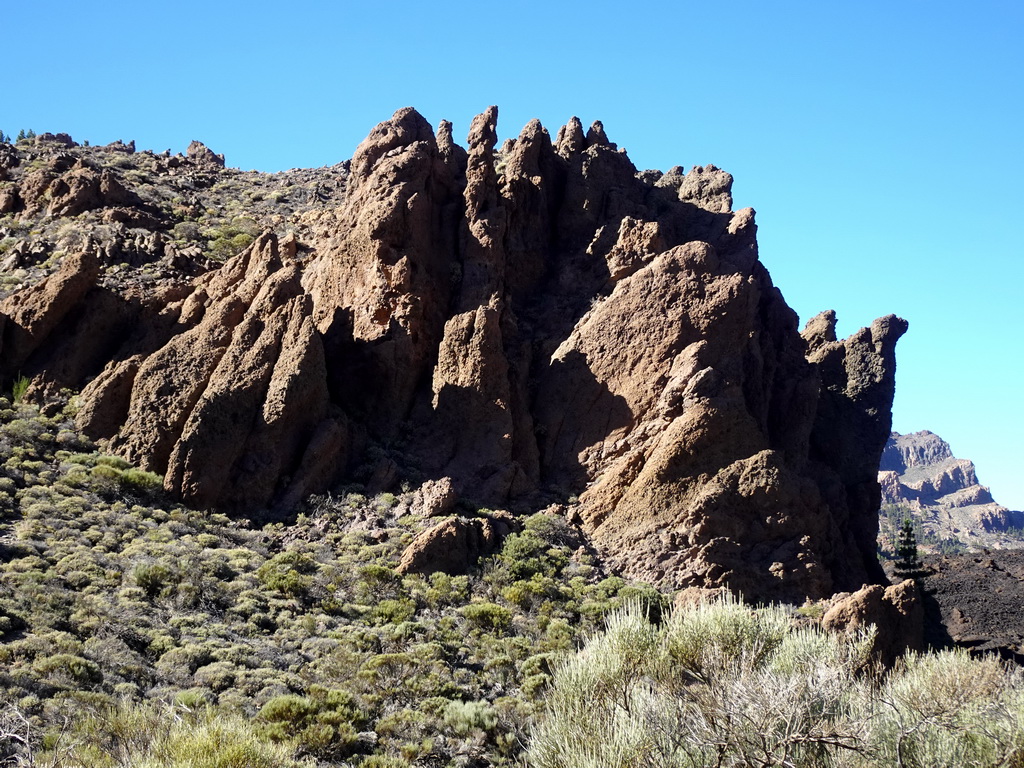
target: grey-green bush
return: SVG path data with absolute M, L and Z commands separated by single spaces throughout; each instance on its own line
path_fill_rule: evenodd
M 910 656 L 889 674 L 864 672 L 873 633 L 828 634 L 812 627 L 796 627 L 787 608 L 751 608 L 728 599 L 672 613 L 659 627 L 649 622 L 638 604 L 611 614 L 606 629 L 556 671 L 544 711 L 535 725 L 527 757 L 534 768 L 613 768 L 640 765 L 662 768 L 710 766 L 836 766 L 852 767 L 1024 766 L 1024 675 L 994 659 L 974 660 L 962 651 Z

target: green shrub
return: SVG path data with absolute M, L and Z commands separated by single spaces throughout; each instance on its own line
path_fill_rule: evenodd
M 1024 760 L 1024 683 L 1019 670 L 1010 670 L 994 658 L 974 659 L 963 649 L 932 654 L 913 654 L 907 657 L 901 670 L 889 678 L 877 694 L 880 705 L 874 713 L 868 738 L 877 765 L 941 766 L 986 766 L 1021 765 Z
M 359 764 L 360 768 L 411 768 L 410 764 L 405 760 L 400 758 L 383 755 L 371 755 L 364 760 Z
M 127 490 L 144 493 L 148 493 L 163 489 L 163 478 L 155 473 L 134 468 L 127 468 L 121 474 L 119 479 L 120 485 Z
M 371 615 L 378 624 L 399 624 L 412 619 L 416 611 L 415 603 L 411 600 L 405 599 L 387 599 L 379 602 L 373 609 Z
M 483 630 L 490 630 L 503 631 L 511 625 L 512 612 L 507 608 L 491 602 L 481 602 L 468 604 L 461 609 L 461 614 L 474 625 Z
M 489 731 L 494 728 L 497 723 L 497 714 L 488 702 L 476 701 L 452 701 L 446 708 L 443 715 L 444 723 L 458 736 L 466 736 L 475 731 Z
M 339 691 L 329 691 L 315 686 L 313 698 L 288 694 L 274 697 L 265 704 L 257 716 L 261 733 L 275 743 L 295 741 L 305 752 L 324 759 L 339 759 L 351 754 L 355 745 L 357 733 L 352 720 L 358 720 L 351 696 Z
M 189 643 L 168 650 L 162 655 L 157 663 L 157 669 L 169 673 L 174 673 L 181 677 L 190 677 L 199 668 L 213 661 L 212 651 L 205 646 L 193 643 Z
M 4 425 L 2 431 L 4 436 L 16 443 L 20 443 L 23 445 L 30 445 L 37 441 L 46 430 L 46 425 L 36 419 L 30 418 L 18 418 L 10 421 Z
M 12 399 L 14 403 L 22 403 L 32 381 L 25 376 L 21 376 L 12 383 Z
M 260 567 L 257 572 L 257 576 L 267 588 L 277 590 L 291 597 L 299 597 L 304 596 L 312 585 L 313 581 L 311 574 L 316 573 L 317 565 L 311 558 L 304 554 L 293 550 L 288 550 L 274 556 Z
M 299 768 L 309 763 L 297 761 L 295 746 L 287 743 L 274 743 L 261 738 L 255 725 L 240 716 L 203 710 L 199 715 L 177 717 L 171 712 L 157 714 L 154 722 L 141 722 L 142 729 L 133 733 L 125 733 L 117 751 L 118 765 L 130 765 L 134 768 L 163 768 L 167 766 L 186 768 Z M 99 749 L 92 754 L 104 754 L 106 744 L 97 737 Z
M 255 238 L 250 232 L 244 231 L 233 225 L 229 225 L 219 229 L 210 230 L 204 233 L 209 241 L 210 254 L 214 259 L 225 260 L 238 254 L 251 244 Z
M 429 586 L 425 596 L 432 606 L 440 608 L 450 605 L 457 605 L 465 603 L 468 597 L 469 589 L 469 579 L 465 576 L 454 576 L 438 571 L 429 575 Z
M 149 563 L 137 566 L 132 573 L 133 582 L 145 592 L 148 597 L 152 598 L 158 596 L 177 581 L 177 575 L 164 565 L 160 563 Z
M 196 685 L 217 693 L 222 692 L 234 686 L 239 675 L 239 670 L 232 663 L 225 661 L 215 661 L 197 669 L 193 676 L 194 681 Z
M 97 664 L 89 660 L 76 655 L 63 653 L 38 658 L 33 664 L 33 671 L 42 676 L 59 678 L 73 684 L 83 684 L 90 685 L 102 681 L 102 674 Z
M 95 458 L 94 463 L 98 465 L 110 467 L 116 470 L 126 470 L 131 468 L 131 463 L 122 458 L 117 456 L 101 455 Z
M 536 574 L 543 573 L 547 570 L 543 555 L 548 551 L 548 544 L 534 532 L 525 531 L 521 533 L 509 535 L 505 540 L 499 558 L 508 570 L 511 578 L 516 581 L 525 580 Z

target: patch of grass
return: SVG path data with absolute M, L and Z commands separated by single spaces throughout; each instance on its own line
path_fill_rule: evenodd
M 31 380 L 24 376 L 19 376 L 12 384 L 12 400 L 16 403 L 20 403 L 24 402 L 24 398 L 31 384 Z

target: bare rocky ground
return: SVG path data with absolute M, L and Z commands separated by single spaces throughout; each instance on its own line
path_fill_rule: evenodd
M 266 173 L 226 167 L 223 158 L 195 140 L 185 155 L 135 149 L 134 142 L 95 146 L 81 145 L 66 134 L 47 134 L 12 145 L 0 143 L 0 297 L 37 282 L 54 271 L 65 255 L 93 249 L 104 266 L 103 282 L 114 287 L 187 279 L 208 270 L 242 250 L 263 230 L 270 229 L 295 238 L 308 231 L 303 214 L 335 204 L 345 185 L 348 162 L 325 168 Z
M 926 641 L 933 647 L 961 646 L 975 653 L 996 653 L 1001 657 L 1019 664 L 1024 663 L 1024 552 L 1017 550 L 991 550 L 978 553 L 924 556 L 923 561 L 930 574 L 922 580 L 926 618 Z

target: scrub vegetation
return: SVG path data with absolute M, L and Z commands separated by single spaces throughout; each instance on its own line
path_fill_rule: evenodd
M 367 766 L 515 764 L 557 660 L 573 652 L 586 635 L 599 629 L 608 610 L 636 599 L 660 609 L 664 597 L 651 588 L 604 575 L 579 548 L 575 533 L 559 518 L 536 514 L 506 540 L 503 551 L 481 562 L 470 575 L 399 575 L 394 567 L 417 529 L 430 521 L 402 513 L 393 494 L 368 497 L 354 491 L 313 498 L 294 522 L 260 528 L 168 503 L 158 477 L 101 452 L 74 431 L 67 412 L 46 418 L 33 407 L 0 399 L 0 688 L 3 694 L 4 748 L 26 764 L 52 766 L 190 765 L 230 766 L 359 764 Z M 185 762 L 175 755 L 206 753 L 204 744 L 220 744 L 210 762 Z
M 753 609 L 730 601 L 672 612 L 666 595 L 605 573 L 563 518 L 537 513 L 466 575 L 402 575 L 395 570 L 405 546 L 427 521 L 406 512 L 401 495 L 368 496 L 355 487 L 310 499 L 295 520 L 260 527 L 175 505 L 164 496 L 159 476 L 102 453 L 72 428 L 73 407 L 45 416 L 32 406 L 0 398 L 0 763 L 17 766 L 256 768 L 264 766 L 530 766 L 554 767 L 800 765 L 901 766 L 1024 765 L 1021 676 L 993 660 L 977 661 L 957 652 L 912 657 L 889 675 L 873 668 L 865 656 L 869 637 L 824 635 L 803 614 L 786 607 Z
M 680 768 L 687 766 L 863 767 L 1024 766 L 1024 675 L 994 658 L 975 660 L 962 650 L 907 656 L 889 673 L 873 667 L 869 656 L 873 632 L 846 635 L 823 632 L 813 625 L 794 626 L 790 612 L 778 606 L 755 609 L 728 599 L 675 612 L 658 625 L 650 621 L 644 610 L 632 605 L 611 614 L 606 629 L 557 670 L 544 712 L 539 718 L 527 753 L 534 768 L 590 768 L 644 765 L 653 768 Z

